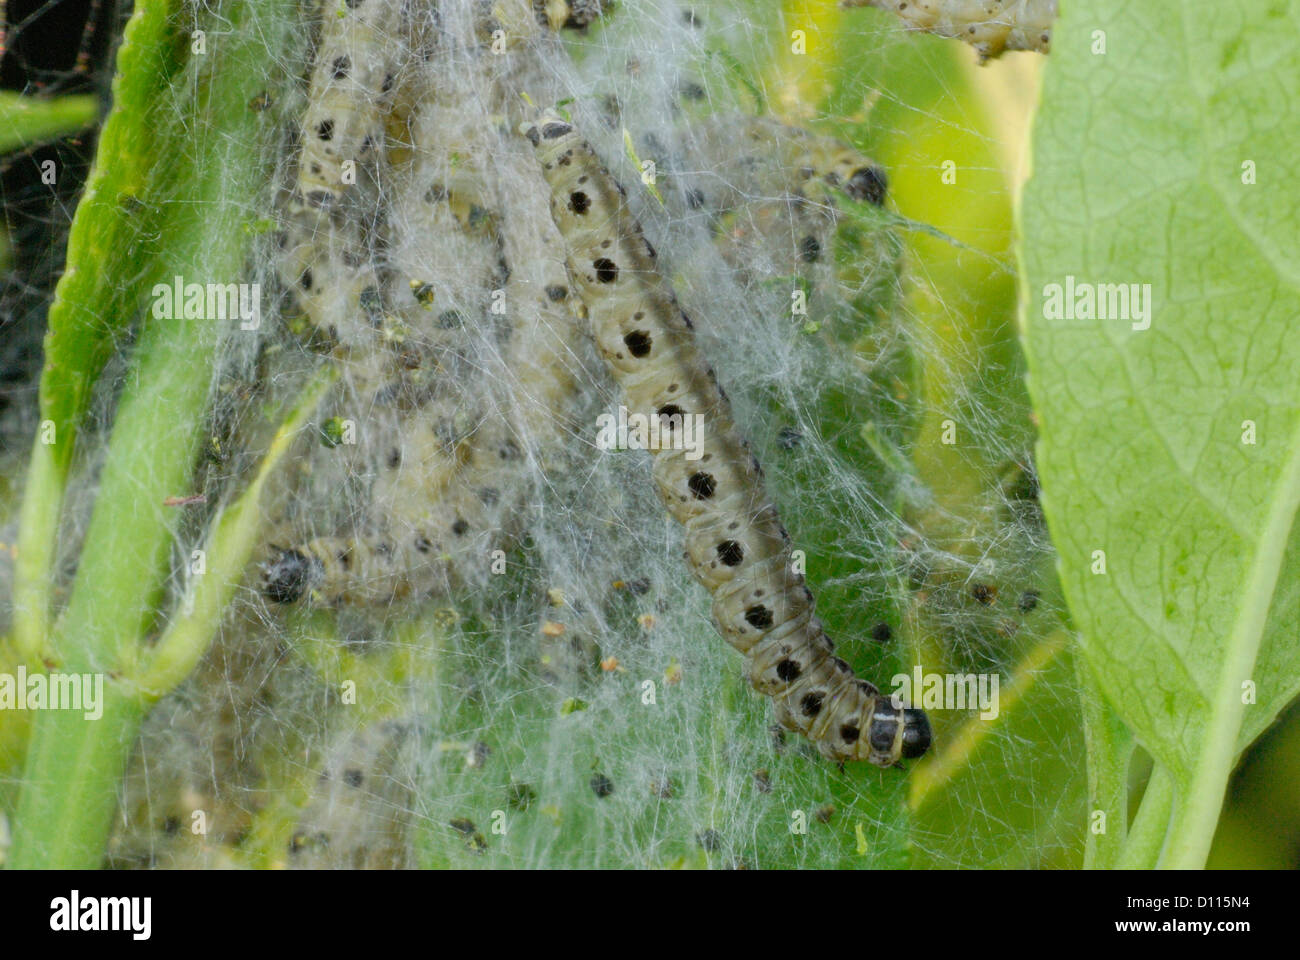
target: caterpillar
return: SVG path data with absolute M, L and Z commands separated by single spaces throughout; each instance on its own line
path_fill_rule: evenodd
M 281 277 L 312 326 L 335 341 L 353 345 L 369 337 L 378 324 L 383 281 L 374 265 L 380 182 L 384 168 L 385 122 L 400 72 L 398 65 L 407 25 L 404 5 L 375 0 L 341 3 L 323 0 L 318 12 L 322 22 L 308 87 L 308 103 L 299 127 L 295 176 L 286 207 Z
M 716 118 L 709 123 L 709 134 L 703 139 L 701 156 L 693 161 L 710 170 L 718 187 L 726 192 L 715 201 L 727 207 L 742 198 L 734 184 L 745 183 L 748 193 L 768 196 L 801 193 L 807 194 L 811 186 L 837 189 L 853 199 L 881 206 L 884 202 L 888 186 L 887 175 L 882 167 L 842 140 L 785 123 L 770 117 L 743 116 Z
M 841 0 L 840 6 L 845 8 L 867 6 L 893 11 L 913 30 L 929 32 L 948 38 L 959 38 L 974 46 L 982 61 L 998 57 L 1004 50 L 1048 53 L 1050 49 L 1051 27 L 1057 16 L 1058 0 Z
M 819 294 L 833 284 L 836 273 L 833 250 L 844 198 L 883 207 L 888 191 L 888 176 L 879 165 L 844 141 L 766 117 L 725 116 L 709 121 L 701 135 L 689 137 L 679 169 L 697 171 L 670 193 L 683 195 L 686 207 L 711 213 L 715 245 L 739 277 L 750 282 L 781 275 L 800 278 Z
M 347 385 L 354 389 L 339 409 L 367 412 L 360 424 L 360 474 L 371 477 L 365 515 L 344 530 L 275 547 L 262 569 L 262 594 L 280 604 L 305 600 L 327 606 L 379 606 L 481 583 L 489 571 L 491 554 L 516 536 L 528 498 L 529 466 L 546 458 L 531 439 L 539 413 L 563 423 L 563 407 L 576 393 L 568 333 L 577 327 L 569 312 L 567 275 L 562 260 L 544 253 L 560 244 L 542 202 L 503 203 L 492 193 L 489 173 L 471 158 L 493 156 L 497 167 L 513 165 L 531 173 L 532 159 L 513 136 L 506 142 L 519 156 L 509 158 L 492 138 L 498 134 L 431 96 L 411 122 L 410 162 L 391 164 L 392 196 L 415 199 L 383 224 L 385 272 L 393 279 L 388 295 L 380 298 L 385 324 L 399 339 L 392 350 L 374 348 L 349 361 Z M 507 313 L 499 317 L 487 309 L 487 291 L 504 289 Z M 428 269 L 438 263 L 458 265 L 454 274 Z M 385 378 L 385 365 L 399 367 Z M 473 207 L 481 216 L 462 216 Z
M 565 244 L 571 279 L 584 304 L 596 345 L 633 410 L 654 411 L 669 432 L 680 427 L 685 416 L 701 415 L 705 426 L 703 451 L 695 461 L 668 443 L 653 453 L 653 476 L 662 501 L 686 530 L 686 555 L 691 572 L 712 593 L 714 621 L 723 638 L 746 657 L 750 685 L 773 699 L 779 723 L 808 737 L 823 755 L 836 761 L 865 760 L 884 767 L 925 753 L 932 739 L 924 711 L 899 706 L 832 653 L 834 648 L 815 615 L 813 595 L 792 563 L 790 539 L 764 489 L 762 469 L 733 422 L 727 396 L 696 346 L 692 324 L 657 265 L 657 255 L 628 207 L 624 190 L 571 123 L 551 113 L 519 127 L 531 143 L 550 189 L 550 210 Z

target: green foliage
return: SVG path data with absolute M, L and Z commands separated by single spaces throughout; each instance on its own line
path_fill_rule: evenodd
M 1025 324 L 1031 390 L 1042 426 L 1039 459 L 1045 508 L 1084 657 L 1111 706 L 1173 779 L 1174 813 L 1161 861 L 1171 866 L 1203 865 L 1228 778 L 1239 754 L 1300 690 L 1300 533 L 1293 525 L 1300 493 L 1300 346 L 1293 327 L 1300 305 L 1296 271 L 1300 136 L 1286 114 L 1300 90 L 1299 10 L 1291 3 L 1217 4 L 1154 0 L 1139 6 L 1117 2 L 1065 5 L 1038 109 L 1033 172 L 1023 205 Z M 1150 284 L 1155 302 L 1148 330 L 1123 318 L 1097 321 L 1048 318 L 1045 285 L 1065 282 L 1068 275 L 1083 283 Z M 1094 53 L 1098 26 L 1105 27 L 1105 55 Z M 1122 749 L 1108 762 L 1127 765 Z M 1181 24 L 1175 40 L 1164 28 Z
M 1004 681 L 996 719 L 936 714 L 936 748 L 908 771 L 829 767 L 800 742 L 774 750 L 768 703 L 748 692 L 702 610 L 658 612 L 669 660 L 637 650 L 575 691 L 552 686 L 518 656 L 502 623 L 440 606 L 386 627 L 376 651 L 344 640 L 333 616 L 289 617 L 286 647 L 320 697 L 279 708 L 277 734 L 257 742 L 264 797 L 233 858 L 248 866 L 282 866 L 323 770 L 321 738 L 395 722 L 439 734 L 401 813 L 415 822 L 414 853 L 421 866 L 839 867 L 1201 866 L 1235 760 L 1300 690 L 1300 535 L 1292 528 L 1300 489 L 1300 344 L 1287 328 L 1297 314 L 1297 131 L 1284 120 L 1300 74 L 1293 4 L 1068 3 L 1047 67 L 1021 221 L 1022 328 L 1017 330 L 1011 187 L 994 144 L 1005 132 L 978 92 L 961 45 L 880 30 L 886 15 L 762 3 L 748 50 L 709 48 L 705 58 L 762 111 L 789 109 L 787 91 L 889 170 L 892 212 L 852 204 L 835 254 L 850 274 L 869 243 L 887 244 L 885 277 L 864 278 L 847 343 L 833 323 L 804 331 L 863 359 L 861 391 L 826 389 L 813 413 L 835 462 L 782 452 L 780 397 L 759 397 L 771 417 L 753 437 L 794 538 L 807 549 L 822 616 L 854 666 L 879 679 L 918 663 L 930 671 L 998 670 Z M 290 83 L 277 64 L 300 63 L 298 13 L 290 2 L 223 4 L 220 41 L 194 57 L 182 5 L 138 2 L 119 54 L 113 105 L 76 218 L 47 336 L 40 410 L 57 440 L 34 445 L 21 524 L 10 661 L 113 670 L 105 719 L 93 726 L 56 711 L 36 721 L 13 817 L 15 866 L 97 865 L 128 753 L 152 701 L 178 686 L 188 696 L 212 677 L 190 672 L 209 648 L 260 533 L 261 489 L 314 408 L 328 374 L 304 392 L 241 497 L 208 521 L 208 571 L 168 619 L 170 556 L 177 525 L 162 503 L 192 487 L 219 344 L 203 323 L 141 319 L 149 287 L 176 274 L 235 278 L 270 221 L 249 219 L 249 197 L 269 197 L 272 116 L 247 104 Z M 95 384 L 134 331 L 91 522 L 66 605 L 54 624 L 55 551 L 66 485 Z M 867 547 L 920 536 L 956 563 L 992 560 L 1005 585 L 999 615 L 1032 585 L 1041 609 L 997 624 L 960 607 L 965 634 L 954 642 L 934 593 L 953 598 L 948 581 L 913 590 L 902 554 Z M 1152 283 L 1153 324 L 1045 319 L 1042 289 L 1069 276 L 1095 283 Z M 1046 515 L 1060 559 L 1000 544 L 1003 475 L 1035 440 Z M 12 138 L 24 144 L 84 124 L 88 105 L 68 99 L 24 115 Z M 870 508 L 800 498 L 800 490 L 832 489 L 836 469 L 869 477 Z M 0 716 L 0 780 L 18 781 L 27 723 Z M 1138 744 L 1158 761 L 1130 828 L 1129 767 Z M 513 557 L 506 590 L 541 597 L 549 587 Z M 886 321 L 907 317 L 909 347 L 881 359 Z M 785 57 L 790 27 L 812 26 L 809 57 Z M 898 624 L 893 648 L 867 642 L 875 622 Z M 332 447 L 342 439 L 339 417 L 317 426 L 314 441 Z M 349 678 L 362 693 L 354 715 L 334 695 Z M 878 526 L 856 543 L 847 527 L 869 511 Z M 659 682 L 656 709 L 642 709 L 644 676 Z M 1184 24 L 1178 43 L 1152 40 L 1172 21 Z M 900 495 L 898 477 L 928 494 L 924 503 Z M 939 439 L 952 418 L 966 431 L 955 445 Z M 863 89 L 890 92 L 864 112 Z M 1255 162 L 1259 183 L 1242 182 L 1244 162 Z M 946 160 L 959 172 L 953 185 L 939 179 Z M 1094 550 L 1105 550 L 1106 574 L 1094 573 Z M 616 19 L 596 30 L 644 30 Z M 1102 24 L 1107 53 L 1092 52 Z
M 216 326 L 206 321 L 143 319 L 132 358 L 136 373 L 122 395 L 99 482 L 98 497 L 66 608 L 52 629 L 47 621 L 53 583 L 52 552 L 74 442 L 94 384 L 123 329 L 138 319 L 148 289 L 174 275 L 240 276 L 246 254 L 242 207 L 228 200 L 257 192 L 268 176 L 264 150 L 257 147 L 264 122 L 246 104 L 276 78 L 275 57 L 267 58 L 267 42 L 282 52 L 293 40 L 287 10 L 234 3 L 228 15 L 246 33 L 191 61 L 187 84 L 170 83 L 183 67 L 186 34 L 171 8 L 158 4 L 137 7 L 119 57 L 118 100 L 101 137 L 96 165 L 74 227 L 65 271 L 51 315 L 41 387 L 41 414 L 54 425 L 54 443 L 36 442 L 23 511 L 15 598 L 17 653 L 24 660 L 44 659 L 73 672 L 108 672 L 109 720 L 76 725 L 60 710 L 38 716 L 14 828 L 14 865 L 95 866 L 103 853 L 103 834 L 116 800 L 114 786 L 144 707 L 128 681 L 145 657 L 145 639 L 163 603 L 175 522 L 164 501 L 190 486 L 217 345 Z M 135 271 L 127 284 L 104 266 L 110 262 Z M 262 15 L 277 27 L 269 33 L 253 29 Z M 100 761 L 79 765 L 80 756 L 96 756 Z M 171 164 L 155 163 L 159 154 L 175 158 Z

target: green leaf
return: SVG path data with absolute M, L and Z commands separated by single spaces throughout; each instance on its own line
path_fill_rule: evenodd
M 1023 202 L 1024 315 L 1032 393 L 1042 423 L 1039 455 L 1044 507 L 1059 554 L 1063 584 L 1088 661 L 1111 704 L 1175 781 L 1174 815 L 1162 860 L 1177 867 L 1203 864 L 1235 757 L 1300 690 L 1297 587 L 1300 552 L 1292 525 L 1300 496 L 1300 344 L 1293 328 L 1298 313 L 1300 131 L 1289 116 L 1300 91 L 1300 8 L 1289 2 L 1226 5 L 1180 0 L 1064 4 L 1038 110 L 1033 177 Z M 1049 284 L 1151 284 L 1150 327 L 1138 315 L 1109 319 L 1052 319 Z
M 15 647 L 26 660 L 38 659 L 47 640 L 51 570 L 64 489 L 80 423 L 89 403 L 94 382 L 112 354 L 115 337 L 131 319 L 144 297 L 147 264 L 155 253 L 149 237 L 158 235 L 158 213 L 149 202 L 161 195 L 159 179 L 168 168 L 155 162 L 164 128 L 168 84 L 184 63 L 172 17 L 178 4 L 151 2 L 138 4 L 125 28 L 113 88 L 113 105 L 100 134 L 95 164 L 79 203 L 68 240 L 67 262 L 50 308 L 40 388 L 41 427 L 28 468 L 27 490 L 37 492 L 24 498 L 13 595 Z M 126 282 L 103 265 L 121 261 L 135 282 Z
M 187 676 L 208 648 L 263 531 L 261 495 L 267 481 L 293 443 L 307 427 L 306 422 L 338 374 L 332 366 L 319 373 L 305 388 L 299 401 L 275 435 L 250 485 L 230 507 L 213 519 L 203 550 L 208 559 L 206 573 L 192 578 L 181 606 L 182 612 L 172 620 L 155 645 L 146 672 L 136 683 L 152 699 L 169 691 Z
M 73 723 L 62 711 L 47 711 L 35 718 L 14 828 L 14 865 L 95 867 L 100 862 L 130 744 L 146 711 L 144 698 L 120 677 L 133 676 L 148 650 L 143 638 L 159 613 L 176 525 L 165 501 L 190 486 L 221 328 L 209 319 L 144 317 L 132 356 L 133 374 L 122 391 L 68 602 L 50 633 L 46 623 L 51 578 L 48 572 L 74 430 L 113 343 L 113 330 L 134 320 L 151 283 L 173 277 L 232 278 L 242 275 L 250 238 L 239 228 L 248 218 L 248 200 L 268 178 L 267 123 L 246 105 L 258 91 L 284 79 L 277 63 L 296 41 L 285 2 L 256 4 L 235 0 L 222 8 L 231 37 L 189 64 L 190 75 L 151 98 L 145 96 L 175 52 L 175 34 L 164 7 L 138 7 L 126 42 L 139 44 L 133 56 L 119 55 L 117 126 L 105 127 L 97 160 L 102 179 L 93 179 L 78 211 L 69 244 L 69 262 L 52 307 L 40 393 L 42 416 L 56 426 L 57 442 L 36 444 L 24 505 L 15 591 L 15 634 L 23 657 L 39 649 L 73 671 L 108 673 L 106 716 L 99 724 Z M 151 206 L 164 181 L 172 184 L 159 214 L 144 213 L 165 238 L 164 250 L 137 253 L 132 244 L 142 242 L 123 216 L 145 197 Z M 159 109 L 176 111 L 170 121 L 140 132 L 139 122 L 157 118 Z M 120 185 L 135 202 L 123 204 L 123 195 L 96 195 Z M 166 650 L 173 670 L 184 660 L 173 647 Z M 146 138 L 140 142 L 121 142 L 134 130 Z M 118 269 L 132 274 L 118 291 Z M 116 165 L 118 148 L 133 158 Z M 225 527 L 215 537 L 235 536 Z
M 92 95 L 75 95 L 53 98 L 41 98 L 25 96 L 9 91 L 0 91 L 0 155 L 72 134 L 93 124 L 97 110 L 97 99 Z

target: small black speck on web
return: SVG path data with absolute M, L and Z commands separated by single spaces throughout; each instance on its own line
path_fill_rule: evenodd
M 452 828 L 463 835 L 468 835 L 472 834 L 476 831 L 476 827 L 472 820 L 465 818 L 455 818 L 448 823 Z
M 1038 590 L 1031 589 L 1023 592 L 1020 597 L 1018 603 L 1019 609 L 1023 612 L 1029 612 L 1035 609 L 1038 604 L 1040 595 Z
M 602 798 L 609 797 L 614 791 L 614 784 L 607 776 L 598 773 L 592 776 L 589 782 L 590 787 L 597 797 Z
M 882 643 L 888 642 L 893 637 L 892 629 L 888 623 L 882 621 L 873 626 L 871 632 L 871 637 L 875 642 Z
M 888 178 L 882 167 L 868 166 L 855 171 L 850 177 L 845 187 L 846 192 L 855 200 L 863 200 L 875 206 L 883 206 L 888 192 Z
M 723 843 L 721 835 L 718 831 L 711 829 L 706 829 L 696 833 L 695 838 L 697 845 L 706 851 L 711 853 L 719 851 L 722 847 Z
M 803 435 L 800 431 L 792 427 L 782 427 L 778 434 L 778 443 L 781 448 L 785 450 L 792 450 L 799 446 L 802 440 Z
M 779 724 L 771 724 L 768 729 L 774 751 L 778 754 L 784 754 L 786 747 L 786 732 Z
M 364 775 L 362 771 L 354 768 L 344 771 L 343 776 L 343 782 L 348 786 L 355 788 L 360 787 L 364 781 Z
M 996 601 L 997 593 L 997 588 L 991 585 L 978 583 L 971 586 L 971 596 L 979 603 L 986 606 L 992 605 Z

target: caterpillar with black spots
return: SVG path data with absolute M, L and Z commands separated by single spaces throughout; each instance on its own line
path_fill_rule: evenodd
M 998 57 L 1004 50 L 1050 52 L 1051 27 L 1057 16 L 1058 0 L 841 0 L 840 7 L 870 6 L 892 11 L 913 30 L 928 32 L 947 38 L 960 38 L 974 47 L 982 61 Z
M 789 537 L 765 491 L 762 469 L 732 420 L 728 398 L 698 349 L 691 323 L 657 264 L 657 255 L 628 206 L 624 190 L 572 124 L 551 113 L 522 125 L 550 188 L 550 209 L 565 245 L 572 284 L 586 308 L 591 333 L 632 411 L 652 411 L 671 432 L 690 415 L 702 415 L 705 428 L 698 459 L 689 459 L 685 445 L 661 444 L 653 457 L 653 479 L 668 510 L 685 526 L 686 554 L 691 571 L 712 593 L 714 621 L 722 636 L 746 657 L 749 681 L 757 691 L 772 698 L 780 724 L 809 738 L 823 755 L 835 761 L 866 760 L 881 767 L 924 754 L 931 742 L 930 724 L 923 710 L 901 707 L 839 659 L 815 612 L 813 596 L 793 564 Z
M 366 504 L 331 530 L 327 519 L 302 510 L 315 537 L 291 530 L 279 535 L 262 568 L 261 593 L 274 604 L 305 602 L 328 607 L 373 607 L 481 586 L 489 573 L 493 551 L 514 542 L 533 496 L 531 471 L 552 462 L 550 447 L 567 433 L 535 432 L 540 415 L 561 426 L 577 389 L 573 376 L 569 330 L 578 331 L 568 303 L 568 282 L 556 230 L 539 195 L 505 203 L 476 157 L 493 156 L 496 168 L 516 167 L 536 177 L 527 147 L 512 136 L 505 142 L 513 153 L 498 150 L 499 133 L 430 94 L 410 122 L 409 160 L 389 165 L 392 195 L 419 199 L 385 222 L 384 257 L 393 295 L 381 302 L 387 327 L 400 339 L 391 346 L 353 351 L 346 364 L 345 396 L 337 400 L 339 412 L 357 419 L 356 473 L 366 480 L 358 498 Z M 503 288 L 506 312 L 498 317 L 488 309 L 486 291 Z M 483 226 L 462 220 L 463 211 L 482 209 Z M 455 276 L 430 268 L 430 264 L 457 264 Z M 342 447 L 325 456 L 349 456 Z

